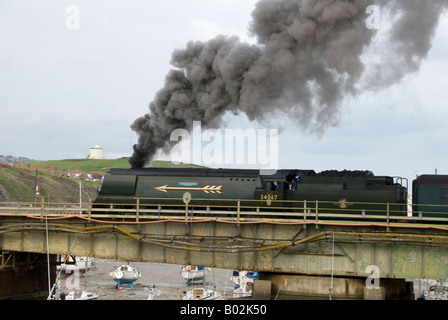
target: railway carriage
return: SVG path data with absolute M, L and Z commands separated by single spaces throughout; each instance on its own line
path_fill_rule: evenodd
M 421 216 L 435 218 L 448 218 L 448 175 L 422 175 L 414 179 L 412 189 L 413 211 L 413 216 L 417 217 Z

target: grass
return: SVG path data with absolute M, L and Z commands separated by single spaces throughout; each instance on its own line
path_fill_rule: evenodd
M 44 197 L 45 201 L 54 202 L 63 199 L 69 199 L 70 202 L 77 202 L 79 197 L 79 183 L 83 184 L 82 187 L 83 198 L 95 198 L 97 193 L 97 188 L 101 187 L 101 183 L 74 179 L 57 175 L 42 171 L 38 171 L 38 177 L 40 196 Z M 35 197 L 35 170 L 23 169 L 12 167 L 8 165 L 0 165 L 0 201 L 32 201 Z M 29 163 L 31 166 L 45 169 L 49 167 L 62 171 L 75 170 L 81 170 L 88 173 L 95 171 L 107 172 L 110 168 L 116 168 L 129 169 L 128 157 L 119 159 L 106 159 L 104 160 L 80 159 L 55 160 Z M 152 167 L 169 168 L 202 168 L 199 166 L 190 164 L 180 163 L 176 164 L 168 161 L 153 161 Z
M 79 202 L 79 191 L 81 182 L 81 191 L 85 202 L 87 197 L 94 198 L 97 194 L 97 189 L 102 183 L 75 179 L 66 177 L 61 177 L 57 175 L 41 171 L 37 174 L 39 189 L 39 194 L 38 201 L 44 197 L 45 201 L 58 202 L 71 202 L 75 203 Z M 6 165 L 0 165 L 0 201 L 33 201 L 35 198 L 36 172 L 32 170 L 17 168 Z
M 89 172 L 98 171 L 107 172 L 111 168 L 130 168 L 127 158 L 120 158 L 111 160 L 107 159 L 103 160 L 89 159 L 77 159 L 55 160 L 36 162 L 29 164 L 32 166 L 43 168 L 51 167 L 55 169 L 64 171 L 73 170 L 80 170 L 85 172 Z
M 54 160 L 30 163 L 31 167 L 32 166 L 43 168 L 51 167 L 55 169 L 64 171 L 73 170 L 80 170 L 86 172 L 98 171 L 107 172 L 110 168 L 127 169 L 131 168 L 128 162 L 128 158 L 121 158 L 119 159 L 76 159 L 58 160 Z M 169 161 L 162 161 L 156 160 L 152 162 L 152 167 L 169 168 L 205 168 L 197 165 L 181 163 L 177 164 Z

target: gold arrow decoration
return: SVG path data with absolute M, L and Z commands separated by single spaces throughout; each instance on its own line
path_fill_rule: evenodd
M 164 186 L 157 187 L 154 189 L 164 192 L 168 192 L 168 190 L 187 191 L 202 191 L 206 193 L 221 193 L 222 189 L 222 186 L 212 186 L 208 185 L 204 187 L 200 188 L 190 187 L 168 187 L 168 185 L 164 185 Z

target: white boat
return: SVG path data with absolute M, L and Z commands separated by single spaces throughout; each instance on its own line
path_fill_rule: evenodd
M 206 275 L 206 270 L 204 267 L 200 266 L 194 266 L 188 265 L 186 266 L 182 266 L 181 273 L 183 278 L 187 280 L 187 286 L 193 281 L 203 281 Z
M 94 294 L 93 293 L 80 290 L 77 290 L 73 291 L 68 293 L 70 294 L 66 295 L 63 293 L 60 294 L 60 299 L 63 300 L 96 300 L 98 299 L 98 295 Z
M 250 297 L 253 293 L 253 284 L 254 280 L 258 279 L 258 272 L 248 271 L 243 271 L 233 270 L 233 275 L 229 278 L 234 284 L 233 298 L 237 298 Z
M 126 264 L 121 266 L 114 269 L 110 274 L 110 275 L 117 283 L 116 288 L 121 288 L 122 283 L 123 284 L 128 284 L 132 290 L 134 288 L 133 283 L 139 278 L 141 278 L 141 275 L 138 269 L 129 265 Z
M 89 257 L 78 257 L 66 256 L 62 256 L 60 260 L 61 265 L 57 266 L 57 270 L 62 274 L 68 275 L 73 274 L 76 276 L 79 276 L 94 268 L 94 259 Z
M 428 292 L 425 292 L 425 300 L 448 300 L 448 288 L 447 286 L 439 285 L 434 285 L 430 287 Z
M 222 300 L 222 298 L 221 294 L 217 291 L 209 289 L 201 288 L 197 288 L 195 289 L 181 292 L 181 299 L 184 300 Z

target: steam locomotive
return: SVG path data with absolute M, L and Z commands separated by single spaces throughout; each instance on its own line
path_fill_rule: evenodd
M 399 177 L 377 176 L 369 171 L 326 171 L 317 173 L 313 170 L 279 170 L 274 174 L 264 174 L 259 170 L 230 169 L 154 168 L 142 169 L 111 169 L 105 179 L 93 207 L 106 207 L 112 204 L 116 207 L 134 205 L 173 205 L 206 206 L 235 206 L 237 199 L 241 208 L 260 208 L 301 212 L 306 200 L 312 210 L 318 204 L 318 210 L 327 212 L 351 212 L 364 215 L 387 215 L 402 216 L 407 215 L 408 193 L 408 180 Z M 414 215 L 439 217 L 448 212 L 448 207 L 438 205 L 448 205 L 448 176 L 440 175 L 423 175 L 414 180 L 412 186 Z

